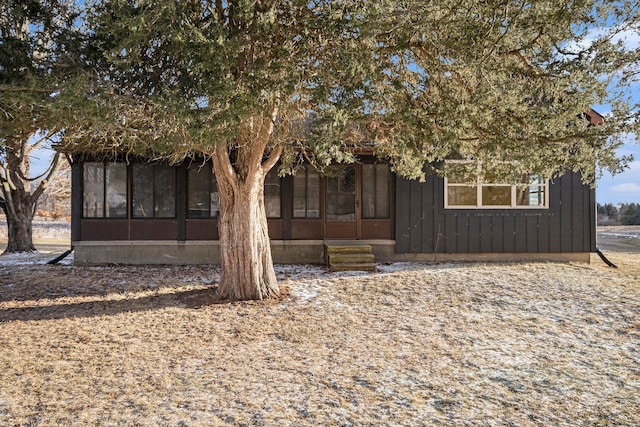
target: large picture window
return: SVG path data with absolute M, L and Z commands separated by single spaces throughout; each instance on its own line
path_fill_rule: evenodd
M 126 165 L 121 163 L 114 163 L 88 162 L 83 164 L 83 217 L 88 218 L 127 218 L 127 180 Z
M 216 179 L 211 165 L 208 162 L 205 166 L 199 167 L 191 167 L 188 171 L 188 212 L 187 216 L 190 218 L 217 218 L 219 215 L 219 198 Z
M 176 175 L 175 168 L 167 165 L 159 164 L 133 163 L 132 168 L 132 214 L 134 218 L 175 218 Z
M 548 182 L 537 175 L 524 175 L 518 184 L 501 183 L 499 179 L 487 171 L 482 171 L 482 164 L 477 164 L 471 167 L 469 162 L 448 161 L 446 166 L 445 187 L 445 208 L 548 208 Z

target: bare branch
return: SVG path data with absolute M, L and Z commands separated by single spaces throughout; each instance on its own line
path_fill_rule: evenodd
M 31 202 L 34 203 L 46 189 L 51 179 L 56 173 L 61 164 L 60 159 L 60 153 L 56 152 L 50 166 L 49 172 L 46 177 L 46 178 L 41 181 L 38 185 L 36 189 L 31 196 Z

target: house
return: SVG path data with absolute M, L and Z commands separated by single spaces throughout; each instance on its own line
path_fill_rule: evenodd
M 463 179 L 455 171 L 458 164 L 451 162 L 451 173 L 445 178 L 429 175 L 424 183 L 405 180 L 391 172 L 388 164 L 363 155 L 357 164 L 340 167 L 339 173 L 323 176 L 309 166 L 300 166 L 294 176 L 278 177 L 274 170 L 267 176 L 264 193 L 274 263 L 324 263 L 324 242 L 353 242 L 371 245 L 377 261 L 518 260 L 589 261 L 590 253 L 595 251 L 596 200 L 594 190 L 581 182 L 579 174 L 570 172 L 552 181 L 526 175 L 519 185 Z M 219 210 L 215 175 L 210 162 L 187 162 L 172 166 L 161 163 L 88 161 L 76 160 L 72 167 L 72 240 L 77 264 L 109 263 L 130 264 L 216 263 L 219 259 L 217 221 Z

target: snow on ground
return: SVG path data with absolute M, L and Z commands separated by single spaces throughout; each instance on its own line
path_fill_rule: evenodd
M 218 266 L 42 266 L 36 255 L 13 258 L 14 265 L 0 264 L 0 425 L 211 425 L 215 426 L 420 425 L 640 425 L 640 278 L 640 255 L 613 253 L 621 269 L 609 269 L 603 264 L 504 263 L 378 264 L 378 272 L 330 273 L 325 266 L 295 265 L 275 266 L 279 281 L 290 293 L 279 301 L 191 306 L 189 298 L 211 292 L 219 279 Z

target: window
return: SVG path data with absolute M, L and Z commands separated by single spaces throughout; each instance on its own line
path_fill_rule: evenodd
M 293 176 L 293 218 L 320 218 L 320 174 L 316 170 L 309 166 L 299 166 L 296 170 Z
M 389 218 L 390 211 L 389 204 L 389 166 L 386 164 L 362 164 L 362 218 L 366 219 L 379 218 Z
M 264 199 L 266 214 L 267 218 L 281 218 L 281 189 L 280 178 L 277 173 L 277 170 L 272 168 L 265 177 L 264 192 Z
M 99 162 L 88 162 L 83 164 L 83 217 L 88 218 L 127 218 L 127 194 L 126 165 L 121 163 L 110 163 L 106 164 Z
M 207 163 L 204 167 L 191 167 L 188 171 L 188 211 L 187 216 L 190 218 L 217 218 L 219 215 L 219 199 L 216 179 L 211 164 Z
M 448 161 L 445 180 L 445 208 L 548 208 L 548 182 L 537 175 L 525 175 L 517 185 L 500 183 L 499 179 L 487 171 L 482 171 L 482 164 L 475 165 L 465 161 Z M 484 179 L 480 178 L 484 175 Z
M 176 176 L 175 169 L 169 165 L 137 163 L 132 165 L 132 213 L 134 218 L 171 218 L 175 217 Z

